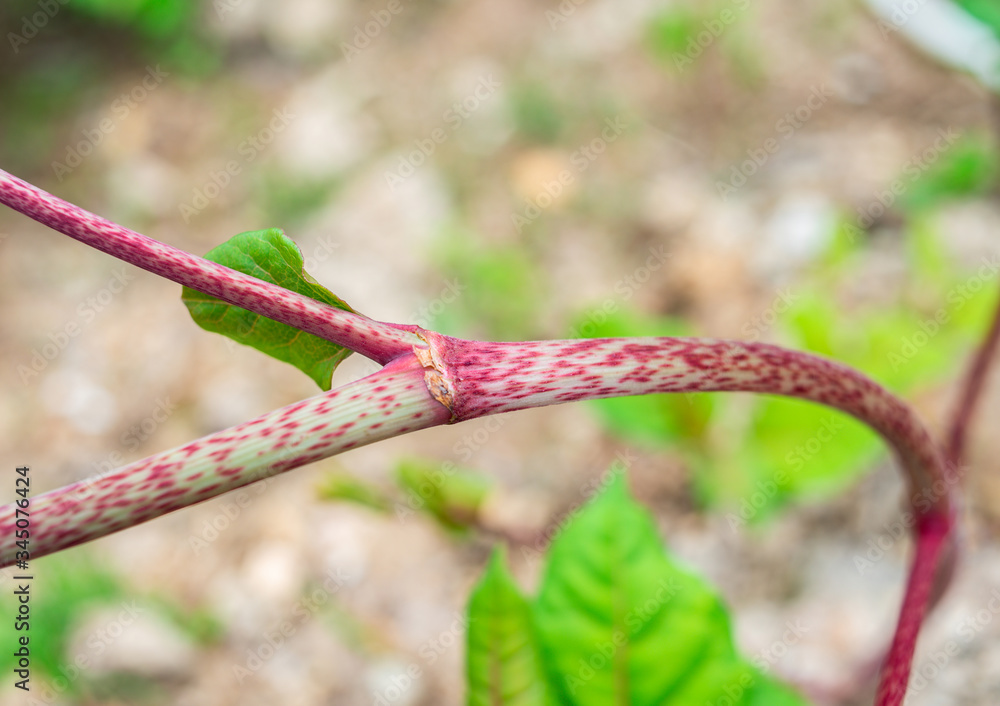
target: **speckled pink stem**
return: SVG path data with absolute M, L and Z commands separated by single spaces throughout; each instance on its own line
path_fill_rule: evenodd
M 857 371 L 827 359 L 766 344 L 695 338 L 596 339 L 503 343 L 471 342 L 427 332 L 421 333 L 430 343 L 432 356 L 453 399 L 449 404 L 457 420 L 570 401 L 662 392 L 744 391 L 797 397 L 837 408 L 868 424 L 886 438 L 903 462 L 918 516 L 932 511 L 943 516 L 952 516 L 951 492 L 927 494 L 937 480 L 947 478 L 942 456 L 912 408 Z
M 883 665 L 875 706 L 895 706 L 902 703 L 905 698 L 917 638 L 924 616 L 935 604 L 949 582 L 955 560 L 954 552 L 947 551 L 955 545 L 946 543 L 949 528 L 931 520 L 917 525 L 916 552 L 904 599 L 904 604 L 893 640 L 893 644 Z M 962 480 L 960 472 L 966 452 L 967 430 L 986 384 L 989 371 L 1000 347 L 1000 300 L 998 300 L 990 327 L 985 338 L 973 358 L 960 390 L 958 401 L 948 433 L 944 454 L 949 468 L 954 469 L 954 484 L 959 485 Z M 934 571 L 939 560 L 943 569 Z
M 877 706 L 900 706 L 905 695 L 917 637 L 936 588 L 940 592 L 951 576 L 957 555 L 954 530 L 958 488 L 957 472 L 945 460 L 912 408 L 860 373 L 830 360 L 765 344 L 691 338 L 565 340 L 523 343 L 472 343 L 424 331 L 445 393 L 436 395 L 445 400 L 457 420 L 570 401 L 659 392 L 744 391 L 789 396 L 824 404 L 848 413 L 875 429 L 892 445 L 906 472 L 912 509 L 916 516 L 916 551 L 897 626 L 881 675 Z
M 420 429 L 446 423 L 450 413 L 427 392 L 423 369 L 413 355 L 399 358 L 366 378 L 267 414 L 240 425 L 115 470 L 30 499 L 30 556 L 34 558 L 87 542 L 214 497 L 240 487 L 347 450 Z M 14 563 L 18 549 L 14 544 L 15 504 L 0 507 L 0 566 Z
M 917 516 L 917 550 L 897 629 L 882 675 L 877 706 L 899 706 L 905 694 L 916 638 L 939 578 L 950 576 L 956 553 L 953 529 L 958 484 L 912 409 L 860 373 L 831 361 L 769 345 L 705 339 L 603 339 L 507 343 L 469 342 L 406 326 L 379 323 L 328 306 L 172 248 L 79 209 L 0 171 L 0 202 L 89 245 L 169 279 L 336 342 L 388 366 L 365 379 L 92 480 L 41 495 L 31 504 L 34 557 L 104 536 L 272 475 L 352 448 L 421 428 L 504 412 L 571 401 L 660 392 L 744 391 L 797 397 L 837 408 L 872 426 L 893 446 L 907 473 L 912 506 Z M 13 530 L 15 506 L 0 507 L 0 561 L 7 566 L 14 561 Z
M 420 342 L 410 331 L 336 308 L 188 253 L 123 227 L 64 201 L 0 169 L 0 202 L 25 215 L 73 238 L 122 260 L 181 284 L 342 345 L 383 364 L 399 355 L 407 353 Z

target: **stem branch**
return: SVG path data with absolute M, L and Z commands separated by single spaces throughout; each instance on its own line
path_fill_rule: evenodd
M 123 227 L 67 202 L 0 170 L 0 202 L 37 221 L 92 247 L 158 275 L 243 308 L 342 345 L 382 364 L 423 344 L 409 329 L 375 321 L 360 315 L 342 310 L 191 254 Z
M 365 378 L 317 396 L 274 411 L 247 422 L 101 475 L 32 498 L 29 509 L 32 524 L 31 557 L 35 558 L 87 542 L 292 469 L 361 446 L 446 422 L 450 413 L 426 391 L 424 371 L 414 355 L 399 358 Z M 16 504 L 0 507 L 0 567 L 12 564 L 16 556 L 15 535 Z

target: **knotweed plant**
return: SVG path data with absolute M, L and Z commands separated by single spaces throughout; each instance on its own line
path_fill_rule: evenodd
M 496 342 L 461 340 L 412 325 L 379 322 L 360 314 L 306 275 L 298 247 L 277 229 L 241 234 L 201 258 L 142 235 L 63 201 L 0 170 L 0 203 L 92 247 L 184 286 L 184 301 L 199 324 L 300 367 L 324 389 L 324 393 L 101 475 L 31 498 L 31 558 L 73 547 L 206 500 L 270 476 L 371 443 L 426 428 L 530 408 L 582 400 L 653 393 L 752 392 L 798 398 L 845 411 L 876 430 L 893 449 L 906 478 L 916 548 L 895 634 L 883 663 L 875 704 L 893 706 L 902 703 L 921 621 L 947 585 L 957 558 L 958 467 L 965 429 L 998 337 L 996 323 L 975 362 L 947 445 L 935 443 L 911 407 L 861 373 L 831 360 L 769 344 L 697 338 L 638 338 Z M 383 366 L 367 377 L 330 390 L 333 369 L 353 351 Z M 20 558 L 15 532 L 20 509 L 17 503 L 0 508 L 0 560 L 7 567 Z

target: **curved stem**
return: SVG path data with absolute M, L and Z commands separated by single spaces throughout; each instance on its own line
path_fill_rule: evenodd
M 912 408 L 858 371 L 820 357 L 767 344 L 695 338 L 596 339 L 499 343 L 472 342 L 422 331 L 430 346 L 430 354 L 448 394 L 438 396 L 452 411 L 455 421 L 504 412 L 578 400 L 664 392 L 746 391 L 795 397 L 840 409 L 872 427 L 893 446 L 907 474 L 912 503 L 919 517 L 932 513 L 946 517 L 952 516 L 951 479 L 947 474 L 941 454 Z
M 998 300 L 992 323 L 985 339 L 977 351 L 964 381 L 956 410 L 949 430 L 945 452 L 949 462 L 958 467 L 963 460 L 968 425 L 973 415 L 985 384 L 990 365 L 995 358 L 1000 347 L 1000 300 Z
M 123 227 L 69 203 L 0 170 L 0 202 L 29 217 L 79 241 L 129 263 L 188 287 L 342 345 L 383 364 L 422 343 L 409 329 L 375 321 L 363 316 L 342 310 L 183 251 Z
M 917 640 L 924 619 L 933 605 L 932 599 L 935 593 L 935 588 L 943 583 L 941 577 L 950 577 L 956 558 L 957 550 L 954 540 L 953 523 L 950 519 L 931 516 L 918 521 L 916 548 L 893 640 L 882 667 L 878 689 L 876 695 L 875 706 L 900 706 L 905 697 Z
M 970 375 L 949 440 L 947 459 L 952 472 L 911 408 L 860 373 L 829 360 L 769 345 L 705 339 L 603 339 L 506 343 L 467 342 L 408 326 L 381 323 L 329 306 L 150 239 L 65 202 L 0 170 L 0 202 L 95 248 L 184 285 L 335 342 L 388 366 L 368 378 L 91 480 L 38 496 L 32 503 L 33 523 L 40 531 L 32 554 L 40 555 L 82 543 L 343 450 L 421 428 L 498 413 L 577 400 L 660 392 L 746 391 L 795 397 L 835 407 L 870 425 L 893 446 L 907 474 L 911 504 L 917 516 L 917 549 L 896 633 L 885 663 L 877 705 L 897 706 L 904 696 L 916 639 L 925 613 L 950 575 L 957 554 L 953 531 L 958 481 L 957 462 L 962 453 L 965 431 L 990 360 L 1000 341 L 1000 310 Z M 12 563 L 15 505 L 0 508 L 0 562 Z
M 700 339 L 599 339 L 534 342 L 521 344 L 469 342 L 425 332 L 433 361 L 446 393 L 438 396 L 452 411 L 453 419 L 468 419 L 495 413 L 578 400 L 657 392 L 747 391 L 795 397 L 827 405 L 850 414 L 879 432 L 893 447 L 907 475 L 911 507 L 916 516 L 917 548 L 897 627 L 884 666 L 876 706 L 899 706 L 905 693 L 915 647 L 922 622 L 938 586 L 944 585 L 952 573 L 957 554 L 954 529 L 959 479 L 956 471 L 949 467 L 912 408 L 857 371 L 819 357 L 766 344 Z
M 413 355 L 398 358 L 384 368 L 360 380 L 262 416 L 245 423 L 93 478 L 32 498 L 29 507 L 32 529 L 31 558 L 37 557 L 87 542 L 306 464 L 355 448 L 409 432 L 445 423 L 450 413 L 427 392 L 423 369 Z M 16 505 L 0 506 L 0 565 L 9 566 L 16 559 L 15 533 Z
M 897 706 L 904 701 L 918 634 L 924 618 L 943 594 L 951 580 L 957 560 L 957 542 L 950 545 L 951 551 L 942 552 L 942 530 L 933 523 L 918 524 L 915 556 L 908 580 L 899 622 L 882 670 L 875 706 Z M 962 386 L 958 402 L 947 437 L 945 456 L 948 466 L 953 472 L 955 485 L 962 483 L 961 468 L 965 455 L 967 429 L 984 389 L 988 372 L 1000 346 L 1000 302 L 999 300 L 991 324 L 985 339 L 976 352 Z M 939 560 L 941 568 L 935 572 L 933 568 Z

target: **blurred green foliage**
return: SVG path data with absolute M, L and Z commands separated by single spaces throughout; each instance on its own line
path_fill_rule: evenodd
M 545 278 L 541 268 L 526 249 L 515 244 L 493 245 L 485 244 L 471 234 L 456 229 L 446 233 L 432 257 L 446 280 L 454 280 L 461 290 L 451 302 L 442 302 L 440 313 L 419 324 L 449 335 L 458 335 L 487 340 L 523 340 L 539 337 L 538 301 L 545 299 Z
M 790 689 L 765 676 L 769 665 L 759 658 L 752 663 L 736 653 L 728 611 L 710 586 L 666 554 L 651 515 L 630 497 L 623 475 L 614 473 L 604 489 L 571 517 L 551 544 L 536 600 L 525 598 L 507 570 L 502 553 L 496 553 L 470 598 L 467 663 L 470 704 L 492 704 L 592 706 L 623 704 L 658 706 L 718 703 L 734 705 L 803 706 L 805 702 Z
M 30 630 L 26 632 L 15 630 L 13 619 L 4 621 L 0 627 L 0 642 L 6 646 L 16 645 L 19 636 L 27 634 L 30 640 L 32 679 L 34 689 L 41 682 L 46 682 L 69 694 L 88 693 L 91 697 L 105 688 L 117 688 L 126 680 L 135 696 L 153 694 L 157 689 L 146 678 L 124 675 L 106 675 L 99 679 L 87 673 L 86 665 L 77 664 L 77 657 L 89 660 L 103 652 L 111 635 L 92 635 L 87 638 L 84 650 L 70 654 L 70 641 L 80 623 L 90 611 L 102 608 L 119 609 L 134 602 L 144 611 L 156 611 L 199 644 L 215 642 L 222 634 L 221 624 L 206 611 L 181 609 L 169 599 L 153 595 L 139 598 L 114 573 L 98 564 L 83 550 L 42 557 L 31 562 Z M 5 583 L 5 588 L 0 594 L 0 610 L 10 617 L 17 613 L 18 605 L 12 583 Z M 13 649 L 4 649 L 0 655 L 0 670 L 10 675 L 15 663 Z M 123 692 L 114 691 L 119 698 Z
M 863 424 L 825 407 L 782 397 L 677 394 L 603 400 L 591 402 L 610 432 L 631 442 L 671 449 L 685 457 L 694 472 L 695 491 L 703 503 L 737 511 L 729 517 L 736 524 L 759 521 L 790 500 L 821 496 L 840 489 L 864 472 L 883 452 L 879 438 Z M 833 294 L 844 289 L 870 254 L 863 243 L 846 244 L 840 239 L 827 259 L 791 288 L 778 291 L 771 307 L 744 325 L 742 337 L 749 340 L 766 340 L 827 356 L 863 371 L 900 395 L 912 394 L 957 374 L 956 361 L 962 361 L 989 316 L 994 298 L 995 267 L 984 266 L 967 272 L 948 259 L 938 238 L 926 224 L 916 223 L 909 238 L 907 285 L 898 297 L 879 306 L 847 307 Z M 589 336 L 638 336 L 693 335 L 690 325 L 674 319 L 655 319 L 620 310 L 596 322 L 592 312 L 574 327 Z
M 947 201 L 983 195 L 995 188 L 1000 170 L 1000 154 L 991 140 L 984 136 L 966 135 L 930 164 L 912 163 L 903 178 L 908 177 L 912 182 L 899 200 L 901 208 L 906 211 L 911 211 L 936 207 Z
M 645 37 L 645 45 L 652 55 L 666 64 L 679 68 L 673 59 L 677 55 L 683 55 L 690 50 L 697 34 L 704 29 L 704 23 L 710 19 L 712 12 L 712 3 L 697 4 L 681 2 L 673 4 L 661 10 L 648 21 Z
M 253 182 L 254 202 L 261 205 L 261 220 L 265 222 L 279 223 L 287 232 L 291 232 L 330 202 L 342 184 L 342 180 L 336 177 L 311 180 L 293 176 L 276 169 L 266 169 L 253 173 Z
M 343 471 L 332 472 L 325 475 L 319 489 L 320 499 L 357 504 L 383 514 L 393 513 L 399 521 L 418 513 L 429 517 L 450 531 L 463 532 L 478 523 L 480 507 L 492 490 L 492 483 L 488 478 L 460 467 L 449 461 L 443 463 L 421 458 L 403 458 L 398 460 L 395 469 L 395 480 L 401 493 L 394 498 L 384 493 L 368 482 L 362 481 Z
M 143 35 L 151 37 L 165 37 L 175 34 L 189 25 L 195 18 L 201 3 L 191 0 L 75 0 L 67 6 L 72 11 L 96 20 L 130 27 Z
M 748 0 L 715 0 L 703 3 L 679 2 L 665 6 L 647 21 L 643 39 L 643 47 L 658 62 L 678 73 L 683 73 L 698 62 L 706 52 L 719 50 L 735 76 L 746 85 L 757 85 L 766 78 L 766 72 L 755 44 L 756 38 L 746 31 L 744 18 L 750 7 Z
M 487 478 L 458 468 L 452 464 L 440 464 L 418 459 L 404 459 L 397 464 L 396 473 L 397 481 L 407 498 L 404 505 L 428 514 L 450 530 L 463 530 L 476 523 L 480 506 L 490 492 L 491 484 Z
M 326 500 L 333 500 L 350 502 L 383 512 L 388 512 L 391 502 L 372 486 L 343 471 L 326 473 L 323 477 L 319 489 L 319 498 Z
M 32 669 L 38 674 L 51 679 L 63 675 L 62 668 L 73 661 L 67 650 L 75 622 L 90 608 L 102 605 L 114 606 L 126 598 L 127 593 L 115 575 L 101 568 L 86 555 L 77 552 L 60 554 L 31 561 L 31 574 L 36 577 L 31 583 L 31 612 L 30 629 L 27 633 L 31 639 Z M 0 639 L 5 646 L 15 645 L 21 633 L 14 631 L 14 620 L 4 620 L 0 629 Z M 0 604 L 5 614 L 13 616 L 17 611 L 17 602 L 10 589 L 0 592 Z M 15 661 L 10 650 L 4 649 L 0 658 L 0 669 L 8 675 Z M 70 685 L 74 691 L 80 686 L 72 681 Z
M 140 51 L 149 61 L 164 61 L 174 70 L 196 75 L 206 74 L 219 68 L 221 57 L 218 49 L 210 45 L 199 30 L 200 16 L 204 9 L 203 4 L 195 0 L 73 0 L 68 6 L 72 11 L 97 23 L 117 27 L 133 35 Z
M 511 91 L 510 104 L 516 130 L 519 135 L 531 142 L 543 144 L 552 144 L 558 142 L 564 132 L 565 126 L 562 110 L 553 96 L 552 88 L 536 82 L 526 81 L 516 83 Z
M 970 14 L 991 29 L 997 36 L 1000 40 L 1000 5 L 994 0 L 954 0 L 955 3 L 963 8 Z
M 17 42 L 10 62 L 0 68 L 0 95 L 4 95 L 4 110 L 0 112 L 0 132 L 4 137 L 5 168 L 29 175 L 43 167 L 47 172 L 51 159 L 64 159 L 63 149 L 53 153 L 53 146 L 62 146 L 67 138 L 64 131 L 91 105 L 106 99 L 116 77 L 126 70 L 140 75 L 152 67 L 160 67 L 175 80 L 183 76 L 200 77 L 218 70 L 223 59 L 222 48 L 202 31 L 203 4 L 194 0 L 75 0 L 53 4 L 55 10 L 41 11 L 37 0 L 14 0 L 0 8 L 0 25 L 8 26 L 7 40 Z

